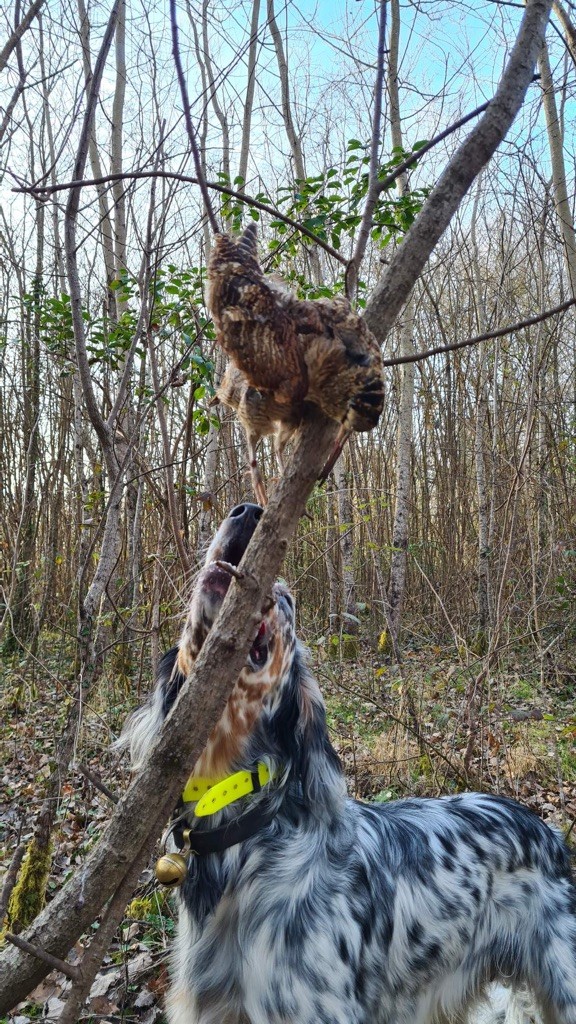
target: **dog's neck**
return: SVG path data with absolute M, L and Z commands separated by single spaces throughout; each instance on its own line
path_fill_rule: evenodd
M 272 686 L 272 679 L 255 682 L 246 681 L 247 673 L 243 670 L 232 691 L 220 718 L 212 730 L 205 747 L 193 768 L 193 775 L 217 779 L 223 778 L 242 767 L 250 767 L 245 761 L 245 753 L 262 708 L 263 703 Z

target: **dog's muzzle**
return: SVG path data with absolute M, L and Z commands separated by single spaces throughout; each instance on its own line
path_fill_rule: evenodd
M 238 568 L 263 512 L 261 506 L 251 503 L 244 503 L 233 508 L 218 530 L 208 550 L 205 565 L 201 571 L 196 584 L 196 614 L 202 626 L 204 637 L 212 626 L 231 582 L 233 571 Z M 254 639 L 250 652 L 250 658 L 253 668 L 263 667 L 268 655 L 268 640 L 264 623 L 262 623 Z

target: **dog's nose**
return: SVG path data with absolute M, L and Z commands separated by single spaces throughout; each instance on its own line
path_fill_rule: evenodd
M 237 566 L 241 559 L 256 528 L 258 522 L 263 514 L 263 510 L 259 505 L 251 503 L 243 503 L 233 508 L 221 527 L 222 558 Z
M 229 514 L 230 519 L 234 518 L 242 521 L 242 525 L 247 527 L 252 526 L 252 531 L 254 530 L 263 513 L 263 509 L 259 505 L 252 503 L 244 503 L 234 507 Z

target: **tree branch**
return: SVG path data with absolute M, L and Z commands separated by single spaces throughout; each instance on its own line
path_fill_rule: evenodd
M 46 199 L 55 192 L 64 191 L 68 189 L 99 185 L 103 183 L 112 183 L 117 180 L 132 179 L 164 178 L 171 179 L 187 184 L 199 184 L 199 178 L 175 172 L 161 171 L 144 171 L 140 172 L 126 172 L 121 175 L 107 175 L 97 178 L 75 180 L 58 185 L 17 187 L 11 190 L 16 193 L 32 194 L 38 200 Z M 219 183 L 206 182 L 206 188 L 224 194 L 249 206 L 264 212 L 281 221 L 311 240 L 315 244 L 321 247 L 336 260 L 343 264 L 347 264 L 347 258 L 297 221 L 284 214 L 276 208 L 253 198 L 243 192 L 232 189 Z
M 202 195 L 207 215 L 213 232 L 218 233 L 220 229 L 212 207 L 206 181 L 203 170 L 194 127 L 191 120 L 190 107 L 186 82 L 180 58 L 175 0 L 170 0 L 170 15 L 172 35 L 172 50 L 183 104 L 185 121 L 187 131 L 193 156 L 197 179 Z
M 102 417 L 95 397 L 87 354 L 78 269 L 76 239 L 76 225 L 79 206 L 80 190 L 77 186 L 70 190 L 65 213 L 65 239 L 66 261 L 71 303 L 71 310 L 78 368 L 88 414 L 105 452 L 109 452 L 111 440 L 110 430 Z M 86 107 L 73 173 L 75 179 L 81 179 L 84 171 L 102 77 L 115 29 L 118 14 L 119 0 L 115 0 L 110 15 L 87 94 Z
M 495 96 L 480 121 L 452 157 L 368 301 L 365 313 L 366 322 L 379 341 L 383 342 L 434 248 L 478 173 L 484 167 L 506 135 L 520 107 L 532 78 L 537 55 L 543 41 L 552 0 L 528 0 L 517 38 Z
M 199 184 L 199 178 L 175 172 L 151 170 L 106 175 L 96 178 L 78 180 L 47 186 L 36 185 L 13 188 L 13 192 L 33 195 L 38 200 L 47 199 L 49 195 L 72 188 L 94 186 L 125 180 L 132 180 L 160 178 L 172 179 L 187 184 Z M 246 205 L 264 212 L 288 225 L 312 241 L 340 263 L 347 265 L 348 261 L 342 253 L 332 247 L 308 229 L 276 208 L 251 197 L 243 191 L 238 191 L 219 183 L 206 181 L 207 188 L 242 202 Z M 394 169 L 388 176 L 377 183 L 379 192 L 388 188 L 398 179 L 397 178 L 418 161 L 428 152 L 468 122 L 485 111 L 492 101 L 487 101 L 452 124 L 399 164 Z M 534 81 L 539 76 L 533 76 Z
M 78 978 L 78 968 L 61 959 L 50 954 L 41 948 L 36 946 L 18 935 L 7 932 L 5 935 L 6 940 L 12 945 L 33 957 L 46 965 L 47 970 L 42 973 L 45 974 L 50 970 L 57 970 L 66 977 L 72 980 Z
M 437 347 L 413 354 L 391 358 L 383 360 L 383 366 L 392 366 L 410 363 L 418 362 L 436 355 L 457 350 L 514 333 L 564 312 L 576 303 L 576 297 L 571 299 L 540 314 L 514 324 L 461 341 Z
M 374 108 L 368 177 L 368 190 L 353 254 L 346 271 L 346 294 L 349 299 L 353 299 L 357 288 L 359 268 L 365 253 L 373 220 L 373 216 L 380 191 L 378 179 L 378 160 L 381 142 L 382 96 L 384 81 L 384 63 L 386 20 L 386 0 L 381 0 L 380 5 L 377 53 L 377 70 L 374 88 Z
M 3 71 L 13 51 L 16 47 L 24 34 L 42 7 L 45 0 L 35 0 L 22 20 L 18 25 L 3 48 L 0 52 L 0 72 Z

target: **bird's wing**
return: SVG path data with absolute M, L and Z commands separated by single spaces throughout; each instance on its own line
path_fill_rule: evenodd
M 226 235 L 216 235 L 208 267 L 207 302 L 215 323 L 217 339 L 235 366 L 244 372 L 249 383 L 257 388 L 275 390 L 280 401 L 290 401 L 304 394 L 306 387 L 306 369 L 299 352 L 293 321 L 284 309 L 278 289 L 269 286 L 257 260 L 255 242 L 255 228 L 250 224 L 237 242 Z
M 317 303 L 323 323 L 323 332 L 309 339 L 305 347 L 304 356 L 308 371 L 309 382 L 308 399 L 316 403 L 328 416 L 354 430 L 366 430 L 376 426 L 383 407 L 384 392 L 381 353 L 377 342 L 362 318 L 352 309 L 346 299 L 338 297 L 332 300 L 322 300 Z

